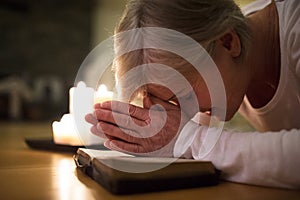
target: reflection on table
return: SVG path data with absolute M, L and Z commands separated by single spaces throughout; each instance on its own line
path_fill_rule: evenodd
M 31 149 L 24 142 L 25 137 L 51 137 L 51 123 L 0 123 L 0 134 L 1 138 L 0 143 L 0 154 L 1 158 L 0 167 L 0 193 L 1 199 L 70 199 L 74 200 L 79 199 L 102 199 L 106 200 L 115 199 L 141 199 L 145 200 L 150 199 L 219 199 L 279 199 L 300 199 L 300 191 L 295 191 L 251 186 L 226 182 L 222 182 L 217 186 L 171 191 L 131 195 L 119 196 L 113 195 L 105 190 L 99 185 L 80 171 L 77 170 L 72 158 L 73 154 L 60 152 L 42 151 Z

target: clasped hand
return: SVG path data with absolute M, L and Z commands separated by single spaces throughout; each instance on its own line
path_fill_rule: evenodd
M 86 121 L 92 124 L 91 131 L 94 134 L 100 137 L 107 139 L 104 145 L 108 148 L 115 150 L 133 154 L 140 154 L 152 156 L 172 157 L 174 144 L 176 142 L 176 138 L 182 127 L 188 120 L 188 117 L 181 110 L 179 106 L 169 102 L 167 102 L 155 97 L 150 97 L 146 96 L 143 101 L 143 108 L 134 105 L 116 101 L 110 101 L 94 105 L 94 113 L 86 115 Z

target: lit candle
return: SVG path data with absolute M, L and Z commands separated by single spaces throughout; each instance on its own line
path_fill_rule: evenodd
M 64 114 L 60 122 L 56 121 L 53 122 L 52 126 L 53 130 L 53 134 L 54 142 L 57 144 L 68 145 L 77 146 L 81 146 L 82 144 L 81 138 L 80 138 L 76 128 L 74 117 L 72 114 Z
M 94 102 L 97 103 L 101 103 L 103 102 L 112 100 L 113 96 L 113 92 L 112 91 L 108 91 L 106 86 L 103 84 L 101 84 L 98 88 L 98 89 L 95 93 Z
M 93 113 L 93 108 L 95 92 L 94 88 L 87 87 L 84 82 L 79 82 L 77 87 L 72 87 L 69 92 L 69 109 L 70 113 L 63 116 L 60 122 L 55 121 L 52 125 L 53 130 L 54 142 L 57 144 L 73 145 L 74 146 L 80 145 L 84 145 L 103 144 L 104 140 L 95 135 L 90 132 L 91 125 L 85 121 L 85 116 L 89 113 Z
M 72 87 L 69 91 L 69 110 L 73 115 L 74 111 L 83 115 L 92 112 L 93 108 L 93 104 L 94 98 L 93 100 L 94 94 L 94 89 L 86 86 L 87 85 L 83 82 L 79 82 L 77 85 L 77 87 Z

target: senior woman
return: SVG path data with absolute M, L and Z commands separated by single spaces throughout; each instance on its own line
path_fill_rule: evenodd
M 167 146 L 169 150 L 173 150 L 175 142 L 184 146 L 184 141 L 177 141 L 181 134 L 194 136 L 186 149 L 177 156 L 212 161 L 216 168 L 222 171 L 224 179 L 236 182 L 274 187 L 293 188 L 300 188 L 300 176 L 298 172 L 300 165 L 300 20 L 300 5 L 298 0 L 283 0 L 279 1 L 263 0 L 258 0 L 246 7 L 243 11 L 231 0 L 130 0 L 124 14 L 116 29 L 116 33 L 144 27 L 160 27 L 175 30 L 192 38 L 204 47 L 215 63 L 221 75 L 226 93 L 226 113 L 224 117 L 220 117 L 213 106 L 210 96 L 210 92 L 203 77 L 181 57 L 173 53 L 152 49 L 136 50 L 120 57 L 115 63 L 117 82 L 125 74 L 136 66 L 146 63 L 159 63 L 171 66 L 178 71 L 189 81 L 198 101 L 199 108 L 190 107 L 184 108 L 180 105 L 181 99 L 186 102 L 190 101 L 189 93 L 176 94 L 169 89 L 158 84 L 150 83 L 143 86 L 134 94 L 143 93 L 143 107 L 136 106 L 114 101 L 95 105 L 95 112 L 86 117 L 87 121 L 93 124 L 92 133 L 107 138 L 105 145 L 109 148 L 132 153 L 149 153 L 156 156 L 171 156 L 170 152 L 160 150 Z M 205 136 L 208 132 L 209 127 L 203 123 L 199 128 L 192 119 L 198 110 L 209 116 L 214 115 L 228 122 L 238 110 L 257 130 L 253 132 L 243 132 L 222 130 L 222 134 L 214 146 L 204 157 L 200 156 Z M 144 128 L 150 123 L 159 122 L 160 111 L 166 112 L 166 123 L 155 135 L 139 137 L 140 131 L 136 126 Z M 116 49 L 129 44 L 116 40 Z M 154 104 L 159 104 L 164 108 L 158 107 L 149 114 L 149 110 Z M 141 79 L 147 75 L 140 73 L 137 78 Z M 132 118 L 135 123 L 129 123 L 128 118 Z M 177 91 L 186 91 L 183 87 Z M 169 74 L 164 74 L 166 81 Z M 118 124 L 114 118 L 119 118 Z M 195 57 L 199 52 L 194 52 Z M 127 87 L 121 87 L 124 91 Z M 160 152 L 156 154 L 151 152 Z

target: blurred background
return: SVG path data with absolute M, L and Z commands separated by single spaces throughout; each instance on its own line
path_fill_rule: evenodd
M 68 108 L 69 88 L 73 86 L 76 74 L 83 60 L 95 46 L 113 34 L 114 27 L 120 17 L 126 2 L 125 0 L 7 0 L 0 0 L 0 121 L 43 121 L 59 119 L 62 114 L 68 112 Z M 108 72 L 104 78 L 106 82 L 113 82 L 113 75 Z M 241 7 L 253 0 L 236 0 Z

